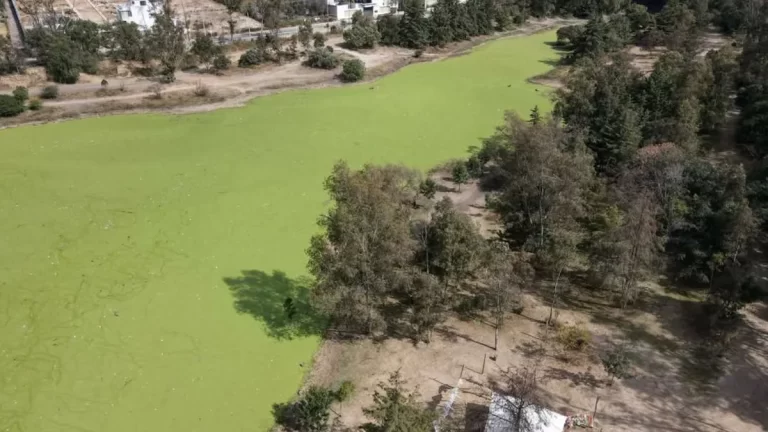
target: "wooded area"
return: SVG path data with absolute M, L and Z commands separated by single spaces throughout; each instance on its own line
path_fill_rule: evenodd
M 484 240 L 469 217 L 456 211 L 449 200 L 432 202 L 436 184 L 403 166 L 367 166 L 357 172 L 340 162 L 325 183 L 334 207 L 319 221 L 323 232 L 313 238 L 309 251 L 311 274 L 317 279 L 312 293 L 316 306 L 332 317 L 331 331 L 353 332 L 371 337 L 409 337 L 429 343 L 431 332 L 451 313 L 487 312 L 494 317 L 497 335 L 507 314 L 521 311 L 521 291 L 540 288 L 551 303 L 548 324 L 554 326 L 561 288 L 575 272 L 586 271 L 591 288 L 610 292 L 617 308 L 629 308 L 643 296 L 643 283 L 665 276 L 683 291 L 706 292 L 706 302 L 695 319 L 714 356 L 727 354 L 729 334 L 739 321 L 740 311 L 748 304 L 766 297 L 758 280 L 754 250 L 761 242 L 766 223 L 767 170 L 761 160 L 767 149 L 768 7 L 757 12 L 750 3 L 718 2 L 709 10 L 706 2 L 672 0 L 655 16 L 639 5 L 565 5 L 543 2 L 505 4 L 520 17 L 566 11 L 593 16 L 585 25 L 560 28 L 558 38 L 569 73 L 551 115 L 544 115 L 534 106 L 528 119 L 509 112 L 495 133 L 470 149 L 469 158 L 454 166 L 453 178 L 458 187 L 471 175 L 489 195 L 489 205 L 504 221 L 498 239 Z M 495 16 L 471 19 L 473 5 L 441 0 L 428 20 L 416 3 L 407 3 L 403 18 L 386 17 L 378 22 L 382 42 L 417 48 L 460 40 L 487 29 L 477 23 L 501 21 Z M 743 38 L 743 50 L 737 45 L 699 55 L 698 35 L 712 23 Z M 632 44 L 667 47 L 649 74 L 636 71 L 623 49 Z M 711 143 L 726 139 L 734 126 L 745 164 L 712 159 Z M 611 379 L 627 377 L 628 364 L 624 346 L 617 345 L 601 359 Z M 413 422 L 411 430 L 430 430 Z

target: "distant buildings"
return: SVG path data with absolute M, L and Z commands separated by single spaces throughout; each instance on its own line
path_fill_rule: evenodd
M 374 18 L 397 10 L 397 0 L 361 0 L 358 2 L 350 2 L 335 0 L 328 0 L 328 14 L 336 20 L 350 20 L 355 12 L 359 11 L 366 15 L 370 16 Z
M 118 20 L 136 24 L 142 30 L 146 30 L 152 27 L 155 22 L 155 15 L 162 12 L 162 2 L 149 0 L 129 0 L 128 2 L 117 6 L 117 16 Z

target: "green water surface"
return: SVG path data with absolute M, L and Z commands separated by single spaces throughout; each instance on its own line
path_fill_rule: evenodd
M 508 108 L 525 114 L 535 104 L 549 108 L 545 90 L 525 82 L 526 78 L 545 72 L 555 53 L 544 43 L 555 39 L 554 32 L 492 42 L 464 56 L 433 63 L 413 65 L 373 83 L 318 90 L 293 91 L 254 100 L 245 107 L 191 115 L 132 115 L 89 119 L 0 131 L 0 432 L 233 431 L 266 431 L 272 423 L 271 404 L 292 398 L 320 341 L 310 328 L 286 328 L 281 304 L 287 295 L 301 299 L 307 241 L 316 230 L 315 220 L 329 204 L 321 185 L 335 160 L 344 159 L 353 164 L 393 162 L 425 169 L 448 158 L 458 157 L 493 131 Z

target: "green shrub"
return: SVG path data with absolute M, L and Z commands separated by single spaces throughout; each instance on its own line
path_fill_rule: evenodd
M 41 98 L 50 100 L 51 99 L 57 99 L 59 95 L 59 90 L 58 86 L 54 85 L 50 85 L 45 87 L 44 87 L 40 95 Z
M 238 67 L 249 67 L 258 65 L 263 63 L 267 61 L 266 55 L 264 51 L 255 49 L 250 49 L 243 54 L 242 54 L 238 61 Z
M 331 390 L 315 386 L 311 386 L 299 399 L 292 403 L 273 405 L 273 415 L 276 423 L 289 430 L 300 431 L 322 431 L 327 430 L 330 409 L 335 399 L 335 393 Z
M 42 101 L 39 99 L 32 99 L 29 103 L 29 109 L 33 111 L 38 111 L 38 110 L 42 109 L 43 105 Z
M 573 326 L 563 325 L 558 327 L 556 336 L 557 340 L 566 350 L 583 352 L 590 345 L 592 338 L 591 333 L 585 328 L 578 326 Z
M 230 67 L 231 63 L 230 59 L 223 53 L 216 56 L 213 60 L 212 66 L 215 71 L 222 71 L 227 69 Z
M 0 95 L 0 117 L 13 117 L 23 112 L 24 108 L 23 102 L 12 96 L 8 95 Z
M 335 399 L 340 402 L 345 402 L 349 400 L 355 391 L 355 386 L 350 380 L 346 380 L 341 382 L 338 388 L 335 393 Z
M 328 70 L 336 68 L 340 64 L 340 59 L 331 52 L 325 49 L 316 49 L 309 52 L 307 60 L 305 61 L 305 65 L 313 68 L 326 69 Z
M 355 82 L 363 79 L 365 75 L 365 65 L 361 60 L 357 59 L 351 59 L 353 60 L 348 60 L 343 63 L 343 68 L 342 72 L 340 76 L 343 82 Z
M 375 21 L 370 17 L 362 15 L 358 10 L 353 17 L 353 27 L 343 33 L 344 40 L 348 47 L 353 49 L 368 48 L 374 48 L 379 41 L 381 37 Z
M 313 35 L 313 44 L 314 48 L 321 48 L 325 46 L 326 39 L 325 35 L 319 32 L 315 32 Z
M 13 97 L 17 99 L 18 101 L 22 103 L 29 99 L 29 93 L 27 88 L 22 86 L 17 86 L 13 91 Z

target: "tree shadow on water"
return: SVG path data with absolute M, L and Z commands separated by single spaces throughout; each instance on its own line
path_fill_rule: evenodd
M 241 276 L 235 277 L 227 277 L 223 279 L 228 286 L 234 298 L 234 307 L 238 313 L 249 314 L 257 320 L 262 321 L 268 336 L 280 340 L 289 340 L 295 337 L 302 337 L 322 334 L 326 324 L 325 319 L 312 308 L 309 303 L 309 288 L 311 280 L 305 277 L 294 279 L 288 277 L 284 272 L 275 270 L 270 274 L 260 270 L 243 270 Z M 291 318 L 285 307 L 285 301 L 290 298 L 295 308 L 295 312 Z

